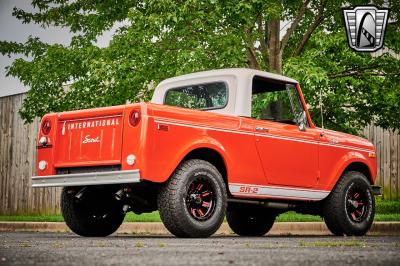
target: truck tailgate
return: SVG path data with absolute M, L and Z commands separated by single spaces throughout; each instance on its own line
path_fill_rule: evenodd
M 58 118 L 57 133 L 57 153 L 55 156 L 55 167 L 68 167 L 94 165 L 105 165 L 120 164 L 121 160 L 121 154 L 123 127 L 123 107 L 113 107 L 111 108 L 104 108 L 95 114 L 91 113 L 77 113 L 75 116 L 73 112 L 60 114 Z

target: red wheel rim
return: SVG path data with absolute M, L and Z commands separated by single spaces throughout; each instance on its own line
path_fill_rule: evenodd
M 209 219 L 213 214 L 215 209 L 216 201 L 215 192 L 213 187 L 211 183 L 207 178 L 203 177 L 196 177 L 189 186 L 188 189 L 185 201 L 187 209 L 190 215 L 195 219 L 200 221 L 204 221 Z
M 361 189 L 356 186 L 352 186 L 348 191 L 346 195 L 346 211 L 348 216 L 350 220 L 354 222 L 359 223 L 363 222 L 367 216 L 368 211 L 369 207 L 368 195 L 367 195 L 366 191 Z

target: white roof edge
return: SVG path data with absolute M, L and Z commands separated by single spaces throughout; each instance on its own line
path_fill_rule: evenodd
M 230 75 L 237 76 L 246 76 L 251 75 L 255 76 L 255 75 L 276 80 L 293 83 L 299 83 L 295 80 L 281 75 L 263 71 L 245 68 L 227 68 L 225 69 L 221 69 L 204 71 L 187 74 L 166 79 L 160 82 L 158 86 L 179 81 L 183 81 L 198 78 L 216 76 Z

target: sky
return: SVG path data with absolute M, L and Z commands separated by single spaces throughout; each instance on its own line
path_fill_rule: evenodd
M 19 20 L 12 16 L 12 11 L 14 7 L 22 8 L 27 11 L 35 11 L 28 0 L 0 0 L 0 40 L 14 41 L 19 42 L 25 42 L 31 34 L 34 37 L 39 37 L 41 40 L 51 44 L 56 43 L 67 45 L 69 44 L 72 36 L 68 29 L 59 27 L 52 27 L 44 29 L 35 24 L 22 24 Z M 6 77 L 6 71 L 5 67 L 9 66 L 15 58 L 25 58 L 22 56 L 14 56 L 10 57 L 0 55 L 0 97 L 26 92 L 29 88 L 24 87 L 17 78 L 10 77 Z M 101 47 L 107 46 L 114 32 L 116 27 L 121 25 L 116 25 L 111 31 L 107 32 L 98 39 L 97 45 Z

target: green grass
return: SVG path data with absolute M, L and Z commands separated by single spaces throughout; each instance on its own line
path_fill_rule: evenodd
M 376 210 L 375 221 L 400 221 L 400 201 L 384 201 L 378 200 L 376 203 Z M 21 215 L 17 216 L 0 216 L 0 221 L 22 221 L 45 222 L 63 222 L 63 217 L 60 215 Z M 322 217 L 311 215 L 302 215 L 292 211 L 281 214 L 277 219 L 278 222 L 315 222 L 322 221 Z M 159 212 L 146 213 L 139 215 L 130 212 L 126 216 L 124 222 L 160 222 Z
M 19 221 L 24 222 L 22 221 L 39 222 L 63 222 L 64 220 L 62 216 L 60 215 L 20 215 L 18 216 L 0 216 L 0 221 Z
M 160 219 L 159 213 L 155 211 L 155 212 L 150 213 L 146 213 L 139 215 L 137 215 L 131 212 L 127 214 L 124 221 L 127 222 L 158 222 L 162 221 Z
M 400 200 L 396 201 L 389 201 L 377 200 L 376 203 L 376 213 L 383 214 L 395 214 L 395 213 L 399 214 L 400 212 Z
M 348 241 L 313 241 L 311 242 L 302 240 L 302 241 L 299 242 L 299 246 L 304 247 L 359 247 L 366 246 L 365 242 L 358 241 L 354 240 Z
M 281 214 L 281 215 L 278 216 L 276 221 L 279 222 L 310 222 L 323 221 L 321 220 L 323 219 L 318 216 L 310 215 L 306 215 L 298 214 L 292 211 Z
M 140 241 L 136 241 L 135 246 L 135 247 L 140 248 L 144 247 L 143 243 Z

